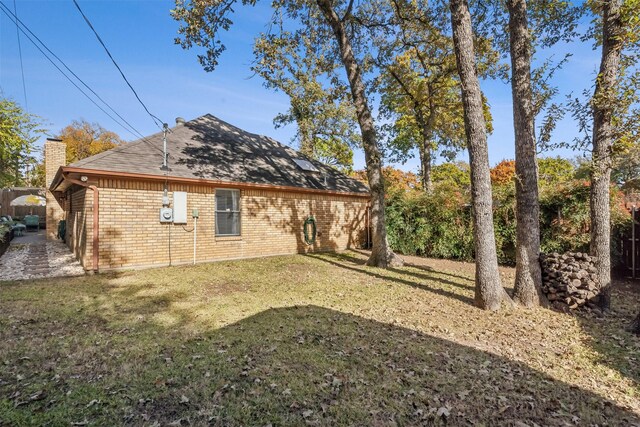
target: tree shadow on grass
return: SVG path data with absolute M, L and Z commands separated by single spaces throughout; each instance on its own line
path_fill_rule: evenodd
M 352 257 L 345 253 L 325 253 L 321 254 L 306 254 L 305 256 L 310 257 L 325 262 L 343 269 L 368 275 L 377 279 L 389 281 L 405 285 L 455 299 L 470 305 L 475 305 L 472 298 L 440 288 L 429 286 L 426 282 L 438 282 L 446 286 L 451 287 L 460 288 L 466 290 L 472 290 L 473 288 L 469 286 L 433 275 L 424 274 L 406 269 L 393 268 L 383 269 L 365 267 L 363 262 L 356 257 Z M 388 274 L 389 271 L 394 274 Z
M 452 273 L 448 271 L 438 270 L 426 265 L 420 265 L 420 264 L 408 261 L 406 257 L 401 254 L 399 254 L 404 261 L 404 266 L 413 268 L 427 272 L 451 277 L 455 279 L 458 279 L 474 283 L 473 277 L 465 276 L 457 274 Z M 350 252 L 356 253 L 363 256 L 367 257 L 370 255 L 370 251 L 359 249 L 350 249 Z M 366 263 L 366 259 L 360 258 L 354 255 L 355 256 L 351 256 L 352 259 L 357 260 L 364 265 Z M 420 257 L 414 256 L 415 259 Z
M 407 329 L 316 306 L 311 305 L 266 310 L 220 329 L 193 333 L 187 331 L 196 320 L 186 312 L 180 312 L 180 322 L 169 327 L 150 322 L 135 325 L 110 337 L 108 321 L 87 325 L 71 351 L 55 346 L 48 347 L 44 354 L 17 363 L 34 365 L 25 381 L 43 388 L 47 399 L 29 399 L 24 383 L 3 376 L 0 391 L 15 398 L 0 400 L 0 413 L 9 424 L 32 424 L 86 421 L 91 424 L 166 425 L 306 425 L 515 425 L 519 423 L 545 425 L 593 424 L 628 425 L 638 420 L 635 414 L 602 397 L 556 380 L 519 363 L 457 343 Z M 99 348 L 83 348 L 95 340 L 97 335 L 108 341 Z M 147 314 L 148 301 L 141 301 L 140 314 Z M 20 348 L 6 360 L 19 360 Z M 48 370 L 36 364 L 55 361 Z M 158 313 L 172 308 L 158 304 Z M 109 322 L 119 323 L 121 313 Z
M 630 323 L 637 314 L 637 310 L 640 305 L 640 293 L 633 286 L 640 286 L 640 284 L 633 284 L 621 280 L 614 283 L 612 291 L 612 304 L 611 311 L 604 316 L 597 316 L 588 311 L 579 312 L 575 315 L 583 330 L 588 336 L 586 344 L 598 354 L 597 362 L 605 365 L 619 372 L 621 376 L 630 380 L 636 388 L 636 395 L 640 395 L 640 338 L 627 330 Z

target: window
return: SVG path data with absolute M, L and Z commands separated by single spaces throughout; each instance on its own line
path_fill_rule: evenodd
M 215 226 L 216 236 L 240 236 L 240 190 L 216 189 L 215 194 Z

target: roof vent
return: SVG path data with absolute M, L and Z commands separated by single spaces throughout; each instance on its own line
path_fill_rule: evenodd
M 175 121 L 176 125 L 176 126 L 180 126 L 185 124 L 185 119 L 181 117 L 176 117 Z
M 320 172 L 318 168 L 317 168 L 310 162 L 306 160 L 302 159 L 293 159 L 294 162 L 303 170 L 313 172 Z

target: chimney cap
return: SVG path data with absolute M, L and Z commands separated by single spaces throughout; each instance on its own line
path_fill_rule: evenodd
M 180 117 L 176 117 L 175 120 L 176 125 L 184 125 L 186 121 L 185 120 L 184 118 Z
M 57 138 L 46 138 L 48 142 L 49 141 L 57 142 L 61 142 L 64 140 Z

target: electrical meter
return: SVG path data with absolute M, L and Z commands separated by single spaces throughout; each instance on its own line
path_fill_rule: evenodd
M 169 223 L 173 222 L 173 212 L 172 208 L 169 208 L 165 207 L 160 209 L 160 222 L 163 223 Z

